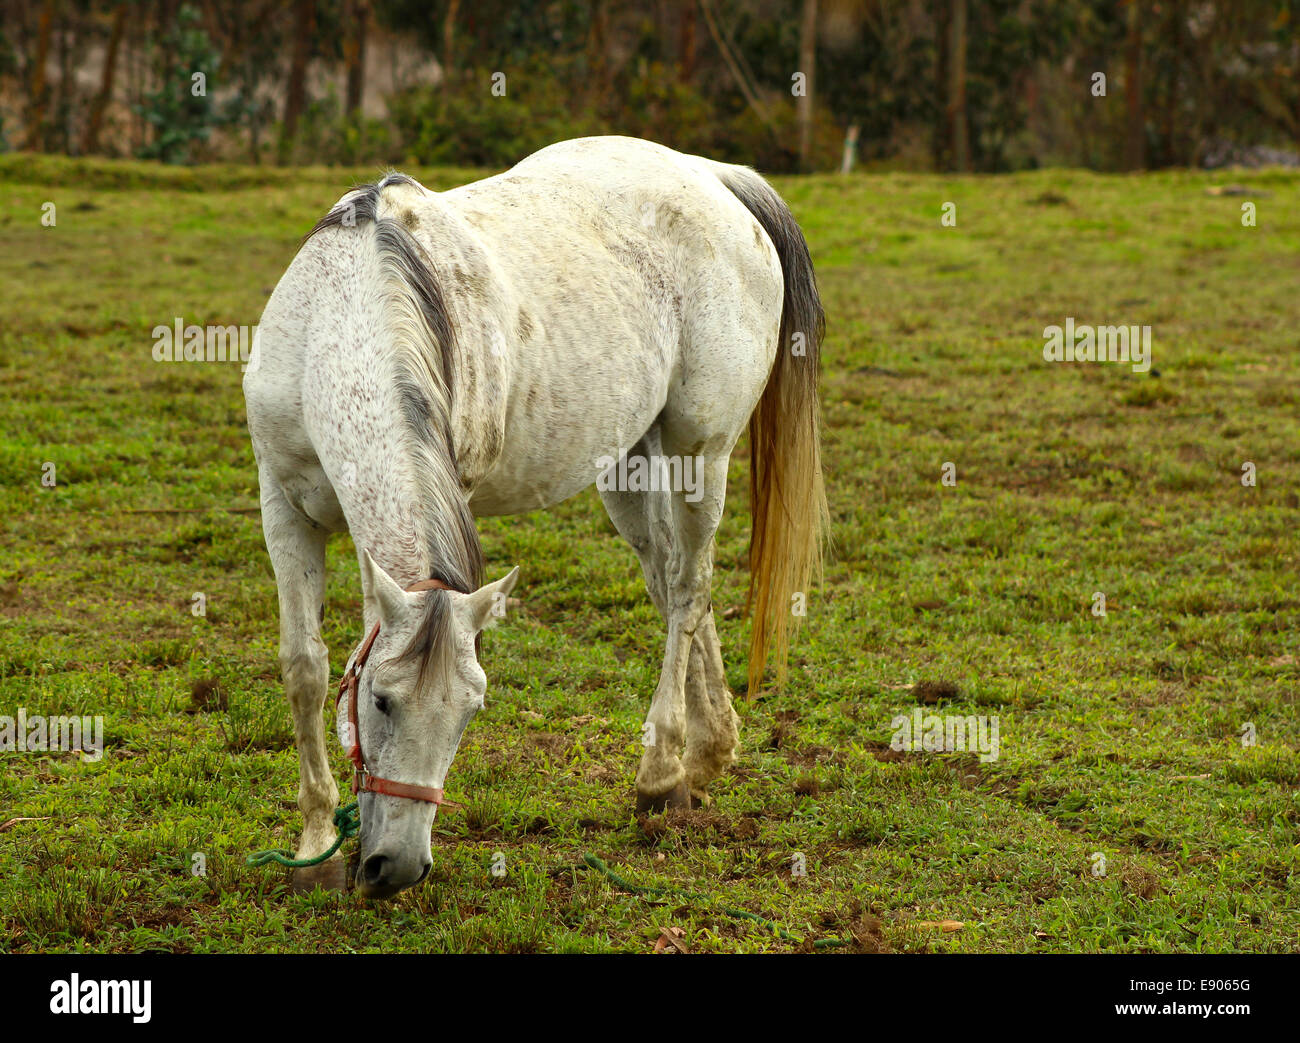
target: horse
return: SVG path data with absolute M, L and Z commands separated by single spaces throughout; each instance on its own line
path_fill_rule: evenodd
M 349 661 L 338 699 L 339 734 L 354 763 L 361 838 L 355 885 L 365 898 L 384 899 L 420 882 L 431 868 L 430 834 L 453 756 L 487 689 L 477 636 L 504 611 L 520 569 L 487 584 L 475 518 L 546 509 L 596 484 L 610 519 L 638 556 L 650 596 L 668 627 L 661 671 L 650 703 L 635 784 L 637 811 L 696 806 L 735 757 L 739 732 L 712 612 L 713 540 L 723 512 L 730 454 L 747 426 L 751 450 L 749 694 L 758 693 L 772 652 L 783 685 L 795 603 L 820 564 L 828 516 L 820 459 L 818 373 L 825 318 L 805 237 L 778 193 L 752 169 L 688 155 L 639 139 L 597 136 L 552 144 L 498 175 L 439 193 L 396 171 L 344 194 L 306 236 L 266 305 L 243 382 L 266 544 L 277 584 L 280 630 L 279 660 L 299 756 L 300 859 L 314 859 L 332 847 L 338 790 L 327 760 L 324 721 L 330 662 L 322 636 L 326 539 L 350 531 L 360 566 L 364 641 Z M 295 886 L 345 887 L 343 861 L 338 857 L 295 873 Z

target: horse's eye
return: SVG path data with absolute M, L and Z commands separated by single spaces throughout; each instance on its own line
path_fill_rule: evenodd
M 390 701 L 388 695 L 374 695 L 374 703 L 376 707 L 382 714 L 387 715 L 390 713 Z

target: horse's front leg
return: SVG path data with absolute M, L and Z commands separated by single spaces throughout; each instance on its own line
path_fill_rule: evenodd
M 282 676 L 292 713 L 300 768 L 298 803 L 304 818 L 304 830 L 296 855 L 298 859 L 314 858 L 326 851 L 336 839 L 333 815 L 339 793 L 326 754 L 323 708 L 328 688 L 328 651 L 320 635 L 325 579 L 325 549 L 328 533 L 292 509 L 270 475 L 261 474 L 263 528 L 276 578 L 280 612 L 280 661 Z M 323 864 L 294 870 L 293 888 L 309 890 L 316 886 L 341 890 L 346 885 L 343 857 L 337 853 Z

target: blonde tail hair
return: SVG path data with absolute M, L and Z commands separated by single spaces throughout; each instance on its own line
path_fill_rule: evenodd
M 770 650 L 775 650 L 778 688 L 785 684 L 795 594 L 806 595 L 813 574 L 821 579 L 824 541 L 830 524 L 820 459 L 820 409 L 818 383 L 825 320 L 806 239 L 785 203 L 764 179 L 748 168 L 724 167 L 718 176 L 749 210 L 769 236 L 778 253 L 784 280 L 784 297 L 777 354 L 764 391 L 750 419 L 751 467 L 751 500 L 750 584 L 746 607 L 753 619 L 748 668 L 748 695 L 751 700 L 758 694 Z

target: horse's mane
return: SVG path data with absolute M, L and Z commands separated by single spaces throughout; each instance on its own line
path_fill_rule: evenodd
M 384 189 L 398 185 L 421 186 L 407 175 L 391 171 L 378 182 L 359 186 L 320 219 L 304 239 L 302 246 L 326 229 L 355 230 L 372 229 L 374 244 L 388 288 L 386 302 L 397 391 L 412 439 L 411 446 L 424 505 L 432 575 L 460 593 L 475 591 L 483 582 L 484 560 L 480 540 L 463 492 L 451 430 L 452 407 L 455 390 L 453 359 L 455 333 L 438 275 L 429 255 L 398 218 L 380 215 Z M 449 607 L 446 593 L 431 591 L 424 600 L 426 618 L 418 623 L 412 641 L 398 658 L 420 660 L 421 672 L 446 628 Z

